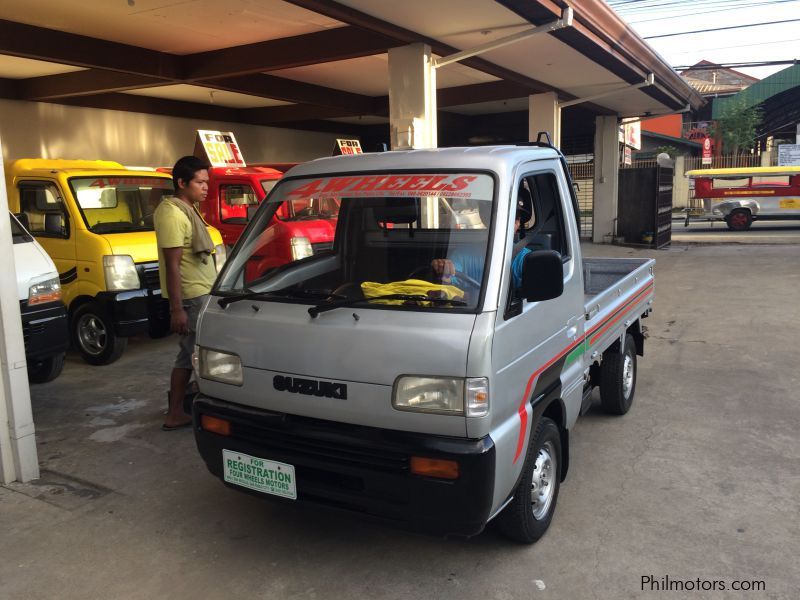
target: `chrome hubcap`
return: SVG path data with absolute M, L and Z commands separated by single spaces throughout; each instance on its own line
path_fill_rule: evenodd
M 95 315 L 88 314 L 81 317 L 77 327 L 79 340 L 82 348 L 90 354 L 95 355 L 100 354 L 106 346 L 108 336 L 107 331 L 102 321 Z
M 634 367 L 633 358 L 627 354 L 624 356 L 622 381 L 623 393 L 625 400 L 629 398 L 633 389 L 634 373 Z
M 534 466 L 531 484 L 531 506 L 534 518 L 540 520 L 545 517 L 549 510 L 553 500 L 556 485 L 554 479 L 556 475 L 556 453 L 552 441 L 547 441 L 539 451 Z

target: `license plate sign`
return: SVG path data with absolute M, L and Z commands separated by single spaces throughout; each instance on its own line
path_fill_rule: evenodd
M 297 496 L 294 465 L 272 461 L 229 450 L 223 449 L 223 461 L 224 481 L 253 490 L 295 500 Z

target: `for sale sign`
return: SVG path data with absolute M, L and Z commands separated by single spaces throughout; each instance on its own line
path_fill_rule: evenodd
M 336 139 L 337 146 L 336 148 L 337 154 L 346 155 L 362 154 L 363 152 L 358 139 Z
M 195 147 L 195 155 L 203 155 L 212 167 L 245 167 L 246 165 L 233 132 L 227 132 L 204 130 L 198 130 L 198 135 Z

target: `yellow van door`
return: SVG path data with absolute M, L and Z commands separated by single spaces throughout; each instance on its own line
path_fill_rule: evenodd
M 74 295 L 75 285 L 70 285 L 76 283 L 78 278 L 76 259 L 75 225 L 71 220 L 61 192 L 55 182 L 43 180 L 23 180 L 18 183 L 20 203 L 20 212 L 27 216 L 30 231 L 54 261 L 63 290 L 64 301 L 68 305 Z

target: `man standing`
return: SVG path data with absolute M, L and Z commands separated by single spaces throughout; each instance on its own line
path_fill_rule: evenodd
M 172 430 L 190 426 L 192 421 L 183 411 L 183 400 L 192 372 L 192 355 L 194 348 L 197 317 L 200 309 L 215 280 L 216 271 L 212 254 L 214 246 L 205 224 L 194 205 L 205 200 L 208 192 L 208 164 L 193 156 L 185 156 L 177 161 L 172 172 L 176 196 L 162 200 L 154 214 L 154 225 L 157 238 L 160 282 L 162 294 L 169 299 L 171 331 L 180 335 L 179 350 L 171 375 L 169 398 L 169 408 L 162 429 Z

